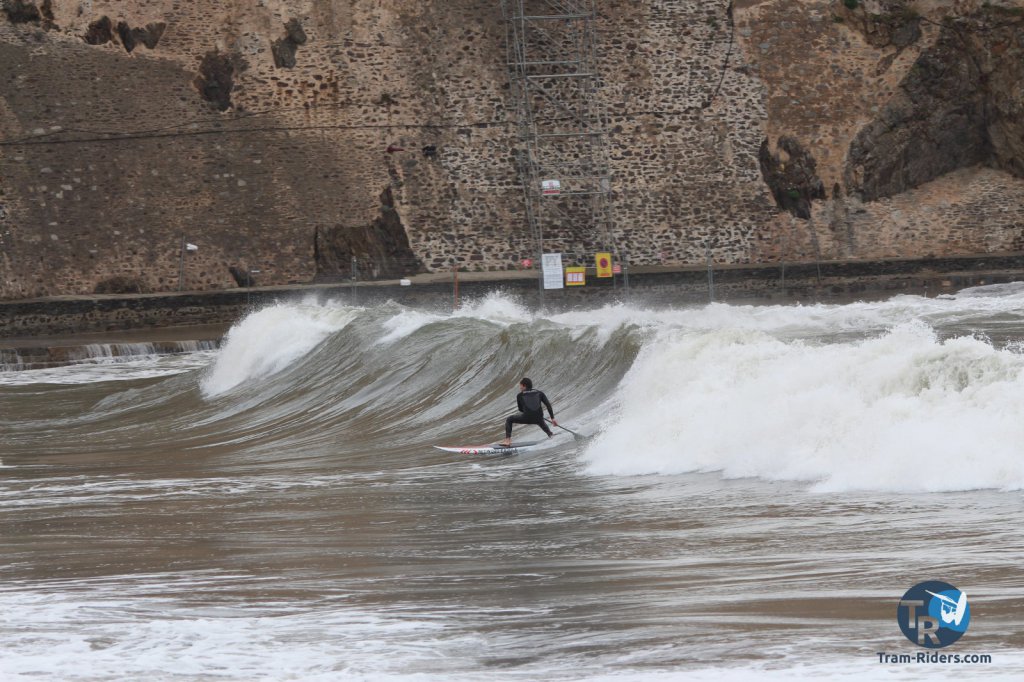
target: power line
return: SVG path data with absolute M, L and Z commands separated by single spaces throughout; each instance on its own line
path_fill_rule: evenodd
M 138 140 L 272 132 L 287 132 L 329 130 L 392 130 L 397 129 L 452 130 L 467 128 L 483 129 L 515 126 L 515 121 L 491 121 L 436 123 L 329 124 L 312 125 L 217 128 L 169 132 L 187 125 L 195 125 L 193 121 L 132 133 L 63 128 L 38 135 L 26 136 L 12 140 L 0 140 L 0 147 L 55 145 Z M 634 117 L 641 116 L 678 117 L 703 113 L 701 107 L 692 107 L 680 111 L 650 110 L 615 112 L 615 116 Z M 246 118 L 280 113 L 287 110 L 266 110 L 242 115 Z M 65 139 L 51 139 L 56 135 L 75 133 L 94 136 Z M 551 118 L 550 122 L 566 121 L 572 118 Z M 232 121 L 241 120 L 241 116 Z
M 420 129 L 448 129 L 505 127 L 513 124 L 503 121 L 497 122 L 441 124 L 417 123 L 309 125 L 297 126 L 267 126 L 170 132 L 151 131 L 125 134 L 113 134 L 95 137 L 64 139 L 39 139 L 40 136 L 24 137 L 16 140 L 0 141 L 0 147 L 93 143 L 94 142 L 116 142 L 130 140 L 193 137 L 209 135 L 223 135 L 270 132 L 287 132 L 325 130 Z M 74 132 L 96 135 L 91 131 L 84 131 L 73 129 L 62 129 L 51 134 Z

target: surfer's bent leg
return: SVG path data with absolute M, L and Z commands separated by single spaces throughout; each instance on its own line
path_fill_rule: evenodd
M 548 437 L 553 437 L 553 434 L 551 430 L 547 425 L 542 416 L 539 422 L 534 422 L 546 433 Z
M 506 418 L 505 431 L 506 440 L 511 438 L 512 426 L 514 424 L 528 424 L 533 422 L 523 413 L 519 412 Z

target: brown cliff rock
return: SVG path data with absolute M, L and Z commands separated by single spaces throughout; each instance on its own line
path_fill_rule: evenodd
M 4 0 L 0 38 L 0 298 L 89 292 L 111 277 L 135 278 L 148 291 L 176 290 L 181 236 L 200 246 L 186 261 L 187 288 L 232 288 L 238 262 L 259 270 L 261 283 L 278 284 L 346 274 L 348 253 L 379 254 L 382 274 L 406 267 L 500 269 L 537 254 L 524 213 L 518 123 L 509 92 L 505 27 L 499 4 L 467 0 L 425 3 L 412 0 L 227 3 Z M 840 0 L 602 0 L 596 22 L 601 87 L 595 94 L 606 113 L 614 242 L 636 264 L 703 264 L 708 244 L 720 264 L 806 259 L 948 256 L 1009 251 L 1024 243 L 1021 22 L 1024 1 L 863 0 L 852 11 Z M 587 253 L 600 241 L 570 200 L 549 204 L 559 217 L 546 237 L 548 248 Z M 386 220 L 381 205 L 399 206 L 400 220 Z
M 1024 80 L 1024 17 L 1004 16 L 990 10 L 966 17 L 950 18 L 943 22 L 937 40 L 918 57 L 888 104 L 855 138 L 849 150 L 846 187 L 868 201 L 905 192 L 960 168 L 985 165 L 1024 177 L 1024 93 L 1019 86 Z

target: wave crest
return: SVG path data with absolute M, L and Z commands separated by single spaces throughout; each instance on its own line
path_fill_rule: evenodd
M 1024 442 L 1024 357 L 1007 349 L 996 349 L 983 338 L 961 337 L 940 341 L 933 330 L 922 323 L 901 324 L 879 337 L 844 343 L 785 342 L 761 332 L 725 330 L 704 334 L 673 333 L 647 346 L 623 382 L 617 420 L 598 438 L 585 455 L 588 471 L 597 474 L 669 474 L 717 471 L 726 476 L 814 482 L 814 490 L 948 491 L 985 488 L 1024 489 L 1024 464 L 1017 444 Z

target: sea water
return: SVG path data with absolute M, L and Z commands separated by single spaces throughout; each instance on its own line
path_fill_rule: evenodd
M 537 313 L 500 294 L 448 311 L 310 301 L 270 305 L 237 322 L 217 352 L 0 374 L 0 679 L 23 680 L 417 680 L 932 679 L 936 676 L 1017 679 L 1024 675 L 1024 581 L 1019 567 L 1024 561 L 1024 286 L 1003 284 L 936 298 L 908 296 L 840 305 L 712 306 L 652 309 L 638 302 L 562 313 Z M 924 580 L 944 580 L 969 594 L 972 621 L 962 640 L 940 652 L 992 659 L 982 664 L 892 663 L 881 655 L 933 653 L 907 641 L 895 617 L 899 598 Z M 512 457 L 472 457 L 439 452 L 430 446 L 497 441 L 524 374 L 552 398 L 558 422 L 590 439 L 562 432 L 536 450 Z M 516 437 L 544 436 L 533 426 L 519 426 Z

